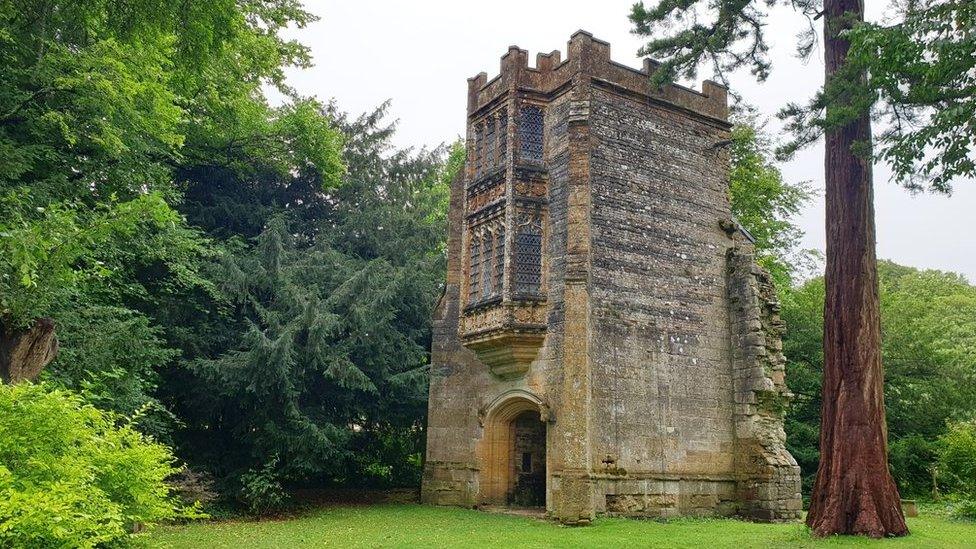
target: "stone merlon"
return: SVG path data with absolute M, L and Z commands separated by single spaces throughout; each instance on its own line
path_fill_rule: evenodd
M 722 122 L 727 122 L 728 116 L 727 88 L 708 79 L 703 82 L 701 92 L 675 84 L 668 85 L 661 89 L 654 86 L 648 78 L 659 64 L 651 59 L 645 59 L 642 68 L 638 70 L 611 60 L 610 45 L 582 29 L 572 35 L 567 45 L 567 60 L 562 60 L 559 50 L 537 54 L 534 68 L 528 65 L 529 53 L 513 44 L 501 58 L 499 75 L 489 81 L 485 72 L 468 79 L 469 87 L 468 114 L 473 115 L 510 93 L 517 92 L 550 95 L 559 93 L 575 77 L 589 78 L 593 81 L 609 87 L 616 87 L 625 92 L 642 96 L 648 100 L 662 103 Z

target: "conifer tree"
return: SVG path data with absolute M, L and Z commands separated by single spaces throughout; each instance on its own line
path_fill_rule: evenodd
M 963 0 L 921 0 L 901 4 L 902 21 L 889 27 L 866 24 L 863 0 L 792 0 L 783 3 L 806 15 L 811 25 L 798 44 L 801 55 L 810 56 L 817 42 L 814 22 L 823 19 L 824 86 L 808 105 L 788 105 L 782 113 L 795 137 L 782 151 L 788 154 L 825 136 L 826 246 L 826 286 L 823 397 L 820 441 L 821 457 L 807 521 L 816 535 L 862 534 L 874 537 L 908 534 L 896 486 L 888 470 L 875 241 L 872 167 L 876 156 L 871 128 L 872 112 L 889 115 L 891 124 L 878 136 L 878 157 L 889 162 L 897 179 L 916 189 L 927 182 L 933 190 L 948 191 L 951 178 L 976 173 L 972 150 L 976 128 L 970 123 L 976 110 L 976 43 L 973 39 L 974 3 Z M 661 0 L 648 10 L 642 2 L 635 5 L 630 16 L 637 34 L 649 37 L 659 30 L 664 34 L 649 41 L 640 53 L 665 58 L 653 79 L 661 84 L 680 76 L 693 76 L 702 62 L 711 62 L 720 78 L 737 69 L 746 68 L 763 81 L 771 70 L 765 33 L 765 16 L 778 2 L 745 0 Z

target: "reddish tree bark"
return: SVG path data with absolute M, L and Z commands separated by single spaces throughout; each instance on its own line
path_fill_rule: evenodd
M 875 537 L 907 535 L 908 531 L 901 509 L 899 493 L 888 468 L 882 364 L 871 159 L 852 150 L 854 143 L 869 144 L 871 139 L 870 116 L 866 113 L 845 126 L 826 130 L 825 173 L 826 193 L 826 250 L 823 395 L 820 440 L 821 455 L 807 520 L 815 535 L 854 534 Z M 826 0 L 824 6 L 824 34 L 826 77 L 828 82 L 845 63 L 849 44 L 838 36 L 838 32 L 863 19 L 863 0 Z
M 58 350 L 58 342 L 55 331 L 55 322 L 49 318 L 36 319 L 33 325 L 26 329 L 12 329 L 0 321 L 0 379 L 5 383 L 17 383 L 23 381 L 34 381 L 46 365 L 55 358 Z

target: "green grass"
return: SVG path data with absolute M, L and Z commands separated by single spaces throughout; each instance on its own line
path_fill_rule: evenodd
M 354 548 L 359 547 L 462 547 L 500 549 L 516 547 L 611 547 L 615 548 L 644 547 L 689 548 L 846 547 L 976 548 L 976 523 L 956 522 L 931 514 L 908 520 L 912 535 L 905 538 L 882 540 L 849 537 L 813 540 L 803 524 L 760 524 L 724 519 L 684 519 L 667 522 L 605 518 L 588 527 L 571 528 L 540 520 L 459 509 L 430 507 L 412 504 L 344 506 L 319 509 L 289 520 L 252 522 L 238 521 L 193 524 L 185 526 L 160 528 L 150 533 L 152 547 L 221 549 L 320 547 Z

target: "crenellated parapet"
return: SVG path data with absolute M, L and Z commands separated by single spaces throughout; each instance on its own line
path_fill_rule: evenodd
M 617 91 L 632 94 L 725 124 L 728 117 L 727 88 L 710 80 L 703 81 L 701 92 L 675 84 L 659 88 L 653 85 L 649 77 L 658 68 L 658 63 L 646 58 L 641 69 L 635 69 L 611 60 L 610 44 L 594 37 L 582 29 L 572 35 L 567 45 L 567 58 L 563 60 L 559 51 L 537 54 L 534 68 L 528 65 L 528 51 L 510 45 L 508 52 L 501 59 L 500 73 L 489 81 L 484 72 L 468 80 L 468 116 L 477 116 L 484 110 L 490 110 L 509 94 L 518 93 L 545 98 L 561 92 L 576 78 L 587 78 L 596 84 L 613 88 Z

